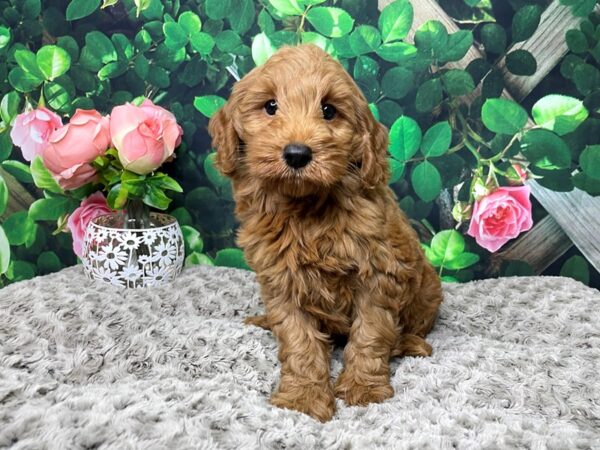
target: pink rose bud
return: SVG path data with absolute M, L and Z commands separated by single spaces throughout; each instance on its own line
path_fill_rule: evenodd
M 13 144 L 21 148 L 23 158 L 27 161 L 33 160 L 35 156 L 40 155 L 45 147 L 52 132 L 63 125 L 61 119 L 58 115 L 44 107 L 40 107 L 29 112 L 17 115 L 12 129 L 10 134 Z
M 75 189 L 92 180 L 96 176 L 96 171 L 90 164 L 93 160 L 105 153 L 110 144 L 109 117 L 104 117 L 94 110 L 82 110 L 78 109 L 72 117 L 69 123 L 53 132 L 49 139 L 49 143 L 42 153 L 43 160 L 46 167 L 55 177 L 61 186 L 66 189 Z
M 490 194 L 480 199 L 475 202 L 470 224 L 468 234 L 476 239 L 477 244 L 491 252 L 495 252 L 508 241 L 516 237 L 521 233 L 530 229 L 533 224 L 531 215 L 530 186 L 520 186 L 518 187 L 501 187 Z
M 118 151 L 119 159 L 125 169 L 141 175 L 149 173 L 155 170 L 165 161 L 173 155 L 175 147 L 180 144 L 183 131 L 176 121 L 174 115 L 162 107 L 154 105 L 150 100 L 146 99 L 140 107 L 130 104 L 115 107 L 112 111 L 111 116 L 110 128 L 113 144 Z
M 80 205 L 70 216 L 67 223 L 72 235 L 73 241 L 73 250 L 76 255 L 81 257 L 83 248 L 83 243 L 86 229 L 90 221 L 95 218 L 102 215 L 111 213 L 114 211 L 108 207 L 105 197 L 101 192 L 96 192 L 82 201 Z

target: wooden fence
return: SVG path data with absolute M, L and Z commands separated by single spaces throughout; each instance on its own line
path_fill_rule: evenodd
M 532 180 L 530 184 L 534 196 L 550 215 L 538 222 L 531 231 L 525 234 L 508 248 L 494 256 L 497 265 L 502 260 L 518 259 L 528 262 L 536 273 L 540 273 L 566 252 L 572 245 L 576 245 L 582 253 L 595 268 L 600 272 L 600 240 L 598 236 L 600 229 L 600 198 L 595 198 L 578 189 L 567 193 L 554 192 L 543 187 Z M 515 45 L 512 49 L 522 49 L 530 51 L 538 62 L 538 68 L 535 74 L 529 77 L 516 76 L 505 70 L 503 61 L 499 64 L 504 74 L 507 87 L 502 96 L 518 101 L 522 100 L 557 66 L 568 51 L 565 39 L 566 30 L 578 27 L 581 19 L 573 16 L 569 8 L 560 4 L 558 0 L 554 0 L 544 11 L 538 28 L 534 35 L 526 41 Z M 408 39 L 412 39 L 416 30 L 426 21 L 435 19 L 443 23 L 451 34 L 459 29 L 453 19 L 449 17 L 435 0 L 417 0 L 412 2 L 415 14 L 413 26 Z M 460 62 L 454 63 L 454 67 L 465 68 L 472 60 L 482 56 L 478 48 L 473 46 Z M 394 0 L 378 0 L 378 5 L 380 10 Z

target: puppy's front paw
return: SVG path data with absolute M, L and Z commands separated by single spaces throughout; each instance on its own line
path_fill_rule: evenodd
M 306 414 L 321 422 L 327 422 L 332 418 L 335 412 L 335 400 L 331 386 L 322 384 L 314 384 L 305 386 L 285 387 L 281 388 L 271 396 L 271 404 L 278 407 L 295 410 Z
M 345 401 L 346 404 L 351 406 L 356 405 L 364 406 L 370 403 L 380 403 L 394 395 L 394 391 L 387 378 L 382 376 L 381 380 L 367 384 L 361 384 L 356 378 L 344 370 L 337 379 L 335 387 L 335 396 Z

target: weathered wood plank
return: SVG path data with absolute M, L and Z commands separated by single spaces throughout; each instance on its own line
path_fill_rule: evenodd
M 5 212 L 1 218 L 4 218 L 15 212 L 28 209 L 31 204 L 35 201 L 34 197 L 10 174 L 0 167 L 0 174 L 4 179 L 7 185 L 9 192 L 9 201 Z
M 537 62 L 537 69 L 535 74 L 531 76 L 518 76 L 511 73 L 506 69 L 504 59 L 500 64 L 508 89 L 517 100 L 523 100 L 554 68 L 568 52 L 565 37 L 566 31 L 573 28 L 578 28 L 582 18 L 573 16 L 569 7 L 562 5 L 557 1 L 553 1 L 544 11 L 538 28 L 532 37 L 526 41 L 518 43 L 511 47 L 511 51 L 521 49 L 529 51 L 535 58 Z
M 503 261 L 512 260 L 518 260 L 527 262 L 532 268 L 536 274 L 540 274 L 555 261 L 559 258 L 572 247 L 572 242 L 564 232 L 560 226 L 552 216 L 549 215 L 544 218 L 535 224 L 533 228 L 512 244 L 506 250 L 493 254 L 491 260 L 490 274 L 498 272 Z

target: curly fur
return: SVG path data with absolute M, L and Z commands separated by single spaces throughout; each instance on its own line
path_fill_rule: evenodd
M 321 421 L 328 421 L 335 412 L 334 395 L 350 405 L 362 405 L 385 400 L 393 395 L 389 370 L 389 357 L 405 355 L 428 356 L 432 349 L 423 339 L 433 325 L 442 296 L 439 278 L 424 257 L 416 234 L 399 208 L 393 193 L 387 185 L 387 130 L 375 120 L 362 93 L 341 65 L 316 46 L 284 47 L 236 84 L 227 103 L 211 120 L 209 127 L 217 153 L 217 167 L 232 179 L 237 216 L 241 223 L 237 238 L 260 284 L 266 315 L 247 319 L 248 323 L 271 329 L 278 339 L 281 374 L 279 387 L 270 400 L 275 405 L 304 412 Z M 289 143 L 301 143 L 313 149 L 312 162 L 297 171 L 286 166 L 282 149 Z M 333 386 L 330 379 L 329 366 L 332 339 L 338 336 L 348 336 L 344 354 L 345 368 Z M 322 103 L 331 103 L 338 111 L 332 121 L 323 120 Z M 279 106 L 275 115 L 267 115 L 263 105 L 274 98 Z

